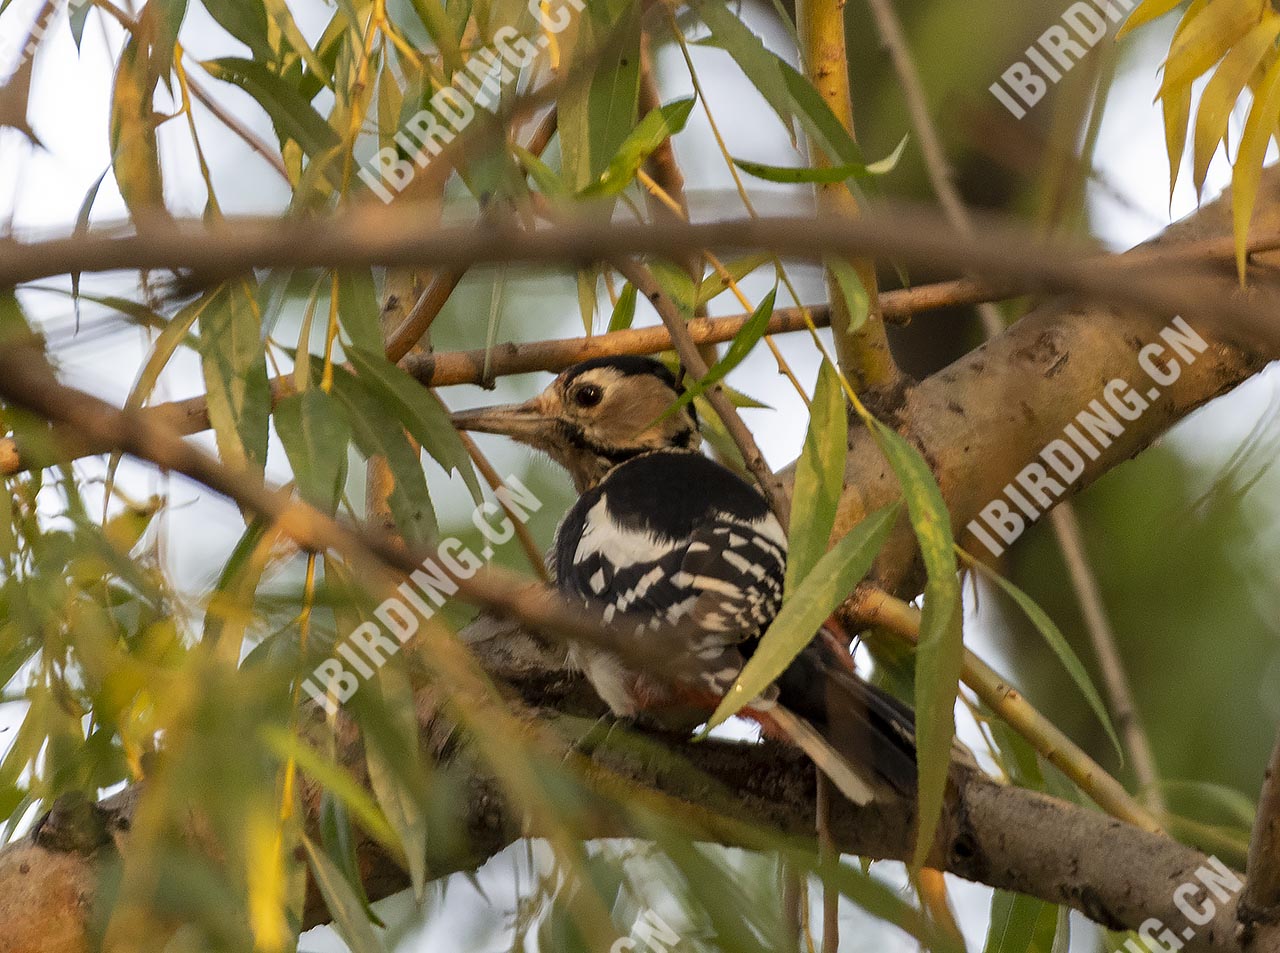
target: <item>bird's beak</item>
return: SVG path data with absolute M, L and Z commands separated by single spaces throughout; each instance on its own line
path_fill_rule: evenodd
M 460 429 L 476 432 L 498 434 L 526 443 L 537 445 L 546 443 L 548 434 L 554 424 L 554 418 L 546 412 L 542 395 L 524 403 L 493 406 L 457 412 L 452 415 L 453 424 Z

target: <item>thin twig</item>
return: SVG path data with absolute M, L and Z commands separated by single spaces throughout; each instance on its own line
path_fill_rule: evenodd
M 281 489 L 267 485 L 261 475 L 233 469 L 188 441 L 166 420 L 136 409 L 119 409 L 98 398 L 60 383 L 37 345 L 17 341 L 0 348 L 0 397 L 92 442 L 135 457 L 185 477 L 237 503 L 244 511 L 263 517 L 305 552 L 337 552 L 357 563 L 408 574 L 433 557 L 430 549 L 407 546 L 402 539 L 378 530 L 345 524 L 324 514 Z M 599 618 L 563 600 L 556 592 L 527 577 L 489 564 L 470 573 L 449 573 L 461 599 L 502 617 L 516 619 L 532 630 L 606 648 L 632 663 L 662 675 L 675 675 L 690 659 L 680 657 L 679 645 L 686 641 L 676 632 L 670 640 L 647 634 L 642 642 L 626 627 L 602 624 Z
M 1080 789 L 1111 815 L 1155 834 L 1162 830 L 1159 821 L 1129 794 L 1124 787 L 1065 734 L 1037 710 L 1004 678 L 967 648 L 964 653 L 961 678 L 986 705 L 1027 740 L 1039 754 L 1069 777 Z M 916 608 L 881 590 L 864 586 L 839 611 L 853 629 L 879 626 L 914 646 L 919 638 L 920 612 Z
M 517 535 L 531 568 L 541 581 L 550 582 L 543 553 L 533 536 L 525 519 L 515 512 L 504 495 L 496 492 L 504 485 L 504 481 L 468 433 L 460 430 L 459 435 L 470 456 L 486 482 L 495 493 L 495 498 L 509 520 Z
M 277 151 L 272 149 L 244 123 L 237 117 L 222 106 L 211 93 L 204 89 L 194 74 L 188 71 L 187 82 L 192 93 L 210 112 L 253 151 L 266 161 L 287 182 L 291 182 L 287 169 L 282 158 Z
M 839 855 L 830 827 L 832 794 L 829 782 L 825 775 L 819 774 L 816 780 L 815 824 L 820 859 L 837 859 Z M 837 953 L 839 944 L 839 892 L 823 885 L 822 914 L 821 953 Z
M 389 361 L 398 362 L 405 358 L 429 330 L 465 273 L 460 270 L 447 270 L 436 275 L 429 286 L 423 292 L 403 320 L 388 336 L 386 354 Z
M 1071 501 L 1063 501 L 1048 515 L 1058 543 L 1096 656 L 1115 725 L 1144 798 L 1158 813 L 1165 814 L 1166 808 L 1153 751 L 1138 710 L 1096 575 L 1089 561 L 1078 519 Z
M 543 264 L 614 259 L 625 255 L 652 254 L 674 259 L 690 248 L 771 249 L 787 256 L 820 258 L 827 254 L 878 253 L 919 264 L 981 274 L 988 280 L 1017 286 L 1020 291 L 1057 291 L 1161 313 L 1233 323 L 1244 336 L 1274 343 L 1276 332 L 1272 308 L 1247 296 L 1226 294 L 1221 272 L 1183 266 L 1175 276 L 1159 265 L 1169 259 L 1148 254 L 1131 257 L 1082 254 L 1080 247 L 1031 237 L 1021 230 L 990 226 L 979 239 L 958 235 L 925 212 L 903 208 L 891 216 L 864 216 L 855 220 L 793 218 L 662 224 L 586 221 L 530 231 L 505 221 L 481 227 L 432 227 L 398 208 L 358 211 L 337 215 L 326 223 L 236 218 L 206 225 L 187 222 L 148 223 L 135 235 L 108 237 L 96 229 L 82 235 L 41 242 L 0 241 L 0 288 L 72 271 L 95 272 L 123 269 L 190 269 L 204 276 L 235 274 L 259 266 L 344 268 L 364 265 L 462 267 L 479 263 L 520 262 Z M 1251 251 L 1269 250 L 1280 245 L 1280 235 L 1268 234 L 1250 240 Z

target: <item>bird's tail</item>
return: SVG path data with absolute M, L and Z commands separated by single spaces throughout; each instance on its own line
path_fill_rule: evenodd
M 777 702 L 784 711 L 774 714 L 780 724 L 851 800 L 864 805 L 881 793 L 912 797 L 917 787 L 914 714 L 905 704 L 864 680 L 834 657 L 819 638 L 801 653 L 778 681 Z

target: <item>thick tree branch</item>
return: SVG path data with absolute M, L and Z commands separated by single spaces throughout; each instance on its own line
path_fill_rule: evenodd
M 1278 737 L 1265 774 L 1248 855 L 1248 878 L 1239 903 L 1238 918 L 1245 936 L 1245 948 L 1251 951 L 1265 948 L 1265 940 L 1274 941 L 1280 934 L 1280 737 Z
M 1000 498 L 1009 483 L 1094 400 L 1103 400 L 1107 383 L 1119 379 L 1145 396 L 1153 383 L 1138 356 L 1179 311 L 1162 297 L 1147 307 L 1124 306 L 1094 307 L 1071 300 L 1048 301 L 992 340 L 910 389 L 892 422 L 918 446 L 935 471 L 962 546 L 981 554 L 986 550 L 965 528 L 989 503 Z M 1142 450 L 1192 411 L 1251 376 L 1280 354 L 1280 349 L 1266 337 L 1241 332 L 1235 307 L 1274 313 L 1280 298 L 1280 272 L 1270 254 L 1255 261 L 1247 293 L 1227 274 L 1207 280 L 1202 290 L 1217 296 L 1223 307 L 1196 315 L 1180 312 L 1208 345 L 1135 421 L 1123 421 L 1124 431 L 1085 464 L 1081 476 L 1065 489 L 1066 499 Z M 898 497 L 898 485 L 866 429 L 851 432 L 845 491 L 836 530 L 845 531 L 865 513 Z M 1231 233 L 1229 195 L 1166 230 L 1159 239 L 1132 254 L 1151 257 L 1166 245 L 1181 242 L 1214 243 Z M 891 592 L 916 592 L 915 540 L 908 529 L 893 538 L 872 575 L 878 585 Z M 1259 228 L 1270 230 L 1280 225 L 1280 175 L 1270 169 L 1259 200 Z
M 1152 915 L 1179 934 L 1189 925 L 1171 895 L 1206 859 L 1197 851 L 1107 817 L 1034 792 L 1000 785 L 976 774 L 958 775 L 932 864 L 965 877 L 1068 905 L 1109 926 L 1135 928 Z M 796 838 L 812 839 L 816 778 L 810 763 L 796 751 L 771 743 L 757 745 L 725 742 L 673 743 L 675 754 L 696 766 L 710 781 L 679 772 L 654 772 L 651 765 L 612 749 L 583 754 L 566 737 L 563 752 L 605 788 L 637 783 L 703 830 L 707 841 L 753 847 L 744 820 Z M 84 923 L 64 913 L 68 896 L 74 912 L 86 913 L 98 862 L 117 843 L 127 848 L 127 827 L 140 793 L 133 788 L 90 809 L 58 807 L 54 818 L 0 854 L 0 949 L 28 953 L 79 953 L 71 926 Z M 486 640 L 471 643 L 485 670 L 508 689 L 518 717 L 544 725 L 566 714 L 595 717 L 601 710 L 586 682 L 560 669 L 560 654 L 532 638 L 489 625 Z M 461 852 L 429 858 L 432 877 L 474 868 L 522 835 L 522 819 L 511 815 L 499 785 L 475 767 L 458 823 L 470 836 Z M 843 852 L 867 857 L 904 859 L 912 851 L 911 806 L 904 802 L 883 803 L 860 809 L 838 798 L 831 808 L 830 835 Z M 430 688 L 418 691 L 418 716 L 425 755 L 437 759 L 446 748 L 472 765 L 468 753 L 446 742 L 457 737 Z M 358 850 L 366 889 L 375 900 L 408 886 L 404 872 L 372 842 L 363 841 Z M 1223 906 L 1188 949 L 1234 952 L 1234 908 Z M 340 731 L 340 759 L 361 779 L 364 762 L 354 726 L 344 723 Z M 302 793 L 310 824 L 317 822 L 320 790 L 308 784 Z M 306 912 L 307 927 L 326 920 L 322 902 L 312 890 Z M 627 836 L 628 832 L 606 824 L 588 833 L 598 837 Z M 29 928 L 47 920 L 61 935 Z

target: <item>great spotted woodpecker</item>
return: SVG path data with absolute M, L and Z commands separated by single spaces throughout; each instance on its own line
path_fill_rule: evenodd
M 669 413 L 683 387 L 663 364 L 650 358 L 622 356 L 589 360 L 563 371 L 545 391 L 525 403 L 456 414 L 457 425 L 475 431 L 503 434 L 547 453 L 568 470 L 580 495 L 559 526 L 549 562 L 559 588 L 614 623 L 634 623 L 638 630 L 686 632 L 698 672 L 679 686 L 628 667 L 622 658 L 599 648 L 576 645 L 571 657 L 614 713 L 631 719 L 647 715 L 667 727 L 697 725 L 731 685 L 782 604 L 787 548 L 786 534 L 759 492 L 727 468 L 701 455 L 698 422 L 692 403 Z M 753 709 L 767 729 L 768 711 L 776 704 L 805 720 L 845 759 L 872 793 L 887 788 L 907 796 L 915 789 L 914 722 L 909 708 L 853 674 L 846 652 L 841 658 L 827 640 L 815 637 Z

